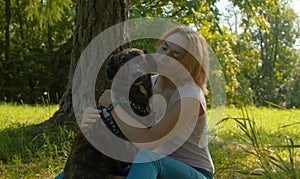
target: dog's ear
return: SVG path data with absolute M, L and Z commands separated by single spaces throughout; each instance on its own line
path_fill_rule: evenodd
M 147 50 L 143 49 L 143 53 L 145 54 L 149 54 L 149 52 Z
M 112 80 L 116 74 L 118 70 L 118 69 L 115 63 L 115 58 L 117 58 L 113 55 L 111 55 L 108 60 L 107 67 L 107 75 L 108 79 Z

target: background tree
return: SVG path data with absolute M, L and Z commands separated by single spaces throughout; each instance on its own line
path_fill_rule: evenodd
M 73 47 L 71 57 L 71 63 L 69 71 L 68 82 L 66 91 L 65 91 L 60 103 L 60 108 L 48 122 L 53 123 L 65 123 L 74 122 L 74 114 L 72 106 L 72 79 L 75 69 L 77 63 L 79 59 L 81 54 L 85 48 L 90 42 L 93 38 L 106 29 L 118 23 L 128 20 L 129 16 L 129 1 L 125 0 L 121 1 L 117 0 L 112 0 L 108 1 L 104 0 L 92 0 L 88 1 L 82 0 L 76 0 L 76 12 L 75 21 L 76 29 L 74 34 Z M 98 88 L 97 92 L 100 93 L 104 90 L 106 85 L 105 81 L 105 76 L 100 73 L 99 78 Z M 128 31 L 123 31 L 121 30 L 115 38 L 121 39 L 122 37 L 127 36 Z M 96 96 L 100 96 L 97 93 Z
M 11 4 L 10 0 L 6 0 L 5 3 L 5 9 L 6 21 L 5 38 L 5 45 L 6 43 L 5 50 L 5 59 L 8 60 L 10 59 L 10 32 L 11 16 L 11 11 L 10 13 Z
M 295 43 L 295 39 L 299 38 L 299 31 L 295 25 L 295 23 L 299 23 L 297 16 L 292 8 L 289 0 L 283 0 L 253 1 L 246 0 L 244 1 L 232 1 L 233 5 L 239 9 L 240 13 L 240 21 L 239 26 L 242 32 L 239 35 L 238 46 L 235 47 L 234 53 L 238 55 L 238 60 L 242 65 L 241 71 L 243 72 L 240 77 L 246 78 L 250 85 L 250 89 L 254 92 L 253 95 L 256 105 L 267 105 L 269 102 L 288 107 L 293 105 L 290 101 L 289 93 L 284 92 L 289 85 L 285 82 L 290 78 L 290 74 L 287 69 L 292 70 L 294 65 L 296 67 L 299 60 L 299 55 L 297 58 L 297 50 L 294 50 Z
M 0 12 L 0 18 L 6 19 L 6 23 L 2 21 L 5 26 L 0 26 L 1 30 L 0 36 L 2 44 L 6 46 L 0 49 L 1 54 L 0 67 L 0 81 L 1 85 L 0 92 L 1 100 L 9 102 L 14 101 L 28 103 L 41 103 L 44 91 L 51 95 L 48 96 L 53 102 L 57 103 L 56 99 L 61 96 L 62 91 L 64 90 L 67 79 L 67 75 L 64 68 L 68 65 L 71 46 L 71 36 L 73 29 L 73 12 L 72 8 L 73 4 L 72 0 L 60 1 L 24 1 L 17 0 L 13 1 L 6 1 L 6 7 L 7 11 L 4 10 Z M 5 37 L 2 33 L 5 32 Z
M 223 68 L 226 80 L 227 104 L 237 104 L 245 101 L 249 103 L 253 102 L 257 105 L 267 105 L 266 101 L 290 107 L 299 106 L 292 94 L 298 94 L 297 81 L 299 74 L 295 70 L 299 63 L 299 49 L 295 48 L 295 39 L 299 38 L 299 18 L 292 9 L 291 0 L 269 0 L 265 1 L 249 0 L 230 0 L 231 5 L 227 9 L 225 14 L 219 11 L 216 0 L 200 1 L 160 1 L 156 0 L 150 1 L 140 1 L 132 0 L 130 7 L 131 18 L 146 17 L 159 17 L 170 18 L 193 28 L 203 34 L 217 56 Z M 34 0 L 30 1 L 10 0 L 2 0 L 0 8 L 0 30 L 0 100 L 8 102 L 38 103 L 59 102 L 67 85 L 69 68 L 71 56 L 75 34 L 75 14 L 85 10 L 74 9 L 77 2 L 72 0 L 46 1 Z M 156 39 L 145 39 L 131 43 L 135 47 L 155 52 Z M 103 27 L 108 27 L 112 20 L 104 20 L 106 14 L 101 12 L 109 12 L 110 16 L 114 16 L 110 11 L 114 11 L 119 14 L 115 7 L 111 9 L 99 9 L 94 14 L 100 15 L 94 18 L 102 22 Z M 90 6 L 88 10 L 95 11 L 91 6 L 104 5 L 88 1 L 86 6 Z M 91 17 L 86 24 L 91 24 L 95 21 Z M 61 104 L 66 103 L 61 100 Z M 104 29 L 99 27 L 100 31 Z

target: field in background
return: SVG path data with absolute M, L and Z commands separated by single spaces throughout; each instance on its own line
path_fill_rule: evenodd
M 236 177 L 247 178 L 251 175 L 269 175 L 272 177 L 299 177 L 300 153 L 299 155 L 300 133 L 300 109 L 294 109 L 287 110 L 285 109 L 263 108 L 247 107 L 248 116 L 239 109 L 231 108 L 226 109 L 223 118 L 231 117 L 219 124 L 217 130 L 212 133 L 209 145 L 212 157 L 214 161 L 216 170 L 215 178 L 234 178 Z M 70 150 L 75 133 L 66 127 L 50 128 L 43 129 L 43 132 L 33 135 L 34 133 L 32 125 L 41 123 L 51 117 L 58 108 L 58 105 L 48 106 L 40 106 L 18 105 L 2 103 L 0 107 L 0 177 L 5 178 L 52 178 L 58 174 L 63 168 Z
M 246 178 L 264 176 L 261 178 L 299 178 L 300 162 L 300 109 L 284 109 L 247 107 L 247 109 L 242 109 L 230 108 L 225 110 L 224 119 L 219 123 L 217 131 L 212 136 L 209 145 L 212 156 L 215 164 L 216 169 L 215 178 Z

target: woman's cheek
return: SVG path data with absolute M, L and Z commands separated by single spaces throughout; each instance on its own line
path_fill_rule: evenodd
M 178 72 L 179 74 L 182 70 L 180 69 L 182 68 L 180 63 L 175 59 L 167 56 L 165 55 L 160 54 L 156 54 L 156 57 L 155 55 L 157 65 L 158 73 L 162 74 L 163 75 L 170 76 L 174 76 L 179 75 Z
M 180 71 L 180 65 L 179 67 L 178 63 L 171 62 L 174 60 L 170 60 L 170 61 L 166 63 L 162 62 L 158 67 L 159 72 L 158 70 L 158 72 L 167 76 L 171 76 L 173 77 L 177 76 L 179 71 Z

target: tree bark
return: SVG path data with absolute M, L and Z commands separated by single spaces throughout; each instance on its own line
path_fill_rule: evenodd
M 47 122 L 53 123 L 57 125 L 68 125 L 76 123 L 74 113 L 72 106 L 72 80 L 76 65 L 79 59 L 81 54 L 84 50 L 86 46 L 90 43 L 93 38 L 106 29 L 116 24 L 124 21 L 129 19 L 129 0 L 77 0 L 76 5 L 76 15 L 75 20 L 76 28 L 73 39 L 73 48 L 71 58 L 71 62 L 69 71 L 68 82 L 66 89 L 61 99 L 60 106 L 59 110 L 53 115 Z M 103 75 L 97 75 L 100 77 L 98 85 L 98 89 L 97 93 L 100 93 L 104 90 L 107 84 L 103 78 Z M 125 37 L 129 32 L 123 31 L 119 33 Z M 99 94 L 95 95 L 99 97 Z

